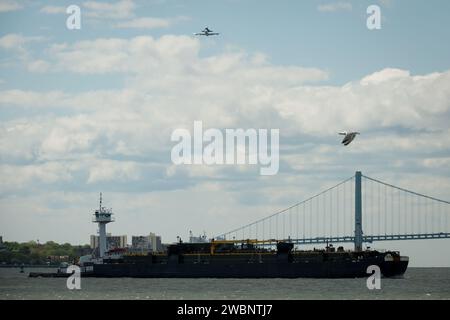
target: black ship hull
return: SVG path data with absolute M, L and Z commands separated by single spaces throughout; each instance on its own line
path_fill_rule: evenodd
M 149 261 L 109 263 L 94 265 L 92 277 L 125 277 L 148 278 L 349 278 L 368 277 L 367 268 L 374 265 L 379 267 L 382 275 L 386 277 L 398 276 L 403 274 L 407 268 L 409 262 L 399 258 L 391 261 L 386 261 L 384 254 L 373 256 L 362 255 L 353 259 L 341 258 L 323 261 L 324 254 L 320 256 L 320 261 L 302 261 L 287 257 L 275 257 L 274 261 L 267 261 L 255 259 L 246 261 L 232 262 L 222 259 L 218 261 L 211 260 L 207 262 L 188 262 L 177 259 L 170 260 L 165 263 L 149 263 Z
M 145 278 L 348 278 L 369 277 L 368 268 L 372 266 L 378 266 L 383 277 L 401 276 L 406 270 L 408 265 L 408 257 L 403 257 L 397 252 L 361 251 L 363 252 L 345 251 L 340 247 L 337 251 L 329 245 L 325 250 L 303 251 L 293 250 L 293 243 L 277 242 L 277 250 L 257 248 L 250 243 L 243 243 L 240 247 L 232 243 L 222 241 L 218 243 L 196 244 L 187 244 L 181 243 L 170 246 L 166 253 L 138 255 L 128 254 L 103 259 L 101 263 L 95 263 L 83 267 L 86 272 L 82 272 L 82 276 L 111 278 L 118 277 Z M 29 276 L 48 276 L 40 273 Z M 54 276 L 66 275 L 63 271 Z

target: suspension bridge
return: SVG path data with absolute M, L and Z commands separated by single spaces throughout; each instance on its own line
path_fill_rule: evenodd
M 266 240 L 269 246 L 275 240 L 288 241 L 298 245 L 329 243 L 354 243 L 355 251 L 361 251 L 364 243 L 371 243 L 377 241 L 415 240 L 428 239 L 441 239 L 450 238 L 450 202 L 408 190 L 364 175 L 358 171 L 355 175 L 316 195 L 271 215 L 217 236 L 216 239 L 226 240 L 245 239 L 259 239 L 263 244 Z

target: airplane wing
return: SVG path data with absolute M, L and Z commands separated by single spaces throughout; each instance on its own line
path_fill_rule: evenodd
M 194 33 L 194 35 L 199 36 L 213 36 L 218 35 L 221 33 L 206 32 L 205 31 L 198 33 Z

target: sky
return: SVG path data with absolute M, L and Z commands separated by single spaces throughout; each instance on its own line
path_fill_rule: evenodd
M 189 230 L 214 236 L 261 218 L 309 197 L 351 176 L 358 170 L 371 177 L 444 200 L 450 199 L 450 29 L 447 25 L 450 2 L 443 0 L 360 0 L 258 1 L 254 0 L 192 1 L 171 0 L 63 1 L 0 0 L 0 233 L 5 241 L 52 241 L 85 244 L 97 229 L 91 221 L 93 211 L 98 205 L 98 192 L 103 192 L 105 205 L 114 209 L 116 221 L 108 225 L 108 232 L 130 236 L 157 232 L 167 242 L 175 241 L 177 236 L 187 239 Z M 203 121 L 204 128 L 251 128 L 280 129 L 280 170 L 275 176 L 262 176 L 254 165 L 225 166 L 187 165 L 175 166 L 171 160 L 171 133 L 178 128 L 192 129 L 195 120 Z M 417 266 L 450 266 L 449 240 L 377 243 L 377 247 L 400 250 L 414 258 L 411 263 Z M 68 30 L 66 8 L 73 3 L 81 7 L 81 30 Z M 381 8 L 381 30 L 368 30 L 366 8 L 373 3 Z M 342 146 L 337 131 L 354 130 L 362 133 L 348 148 Z M 206 26 L 221 34 L 217 37 L 194 37 Z

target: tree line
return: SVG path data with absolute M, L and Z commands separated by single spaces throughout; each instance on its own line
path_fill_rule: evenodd
M 0 265 L 58 265 L 62 262 L 76 262 L 80 256 L 90 254 L 92 251 L 89 245 L 72 245 L 68 243 L 61 244 L 51 241 L 41 244 L 34 241 L 22 243 L 14 242 L 3 242 L 0 248 Z

